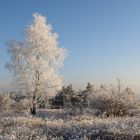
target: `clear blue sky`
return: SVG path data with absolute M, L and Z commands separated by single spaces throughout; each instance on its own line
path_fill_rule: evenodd
M 127 84 L 131 86 L 135 89 L 138 89 L 140 82 L 140 0 L 71 0 L 0 0 L 0 79 L 0 83 L 1 87 L 9 88 L 9 84 L 11 80 L 11 75 L 4 67 L 5 62 L 9 60 L 6 50 L 5 42 L 10 39 L 22 39 L 22 34 L 24 29 L 26 25 L 32 21 L 32 15 L 35 11 L 47 17 L 49 23 L 51 23 L 53 30 L 59 34 L 59 41 L 61 45 L 69 50 L 69 57 L 65 61 L 64 69 L 60 72 L 63 74 L 65 84 L 74 83 L 78 87 L 84 85 L 88 81 L 95 83 L 104 83 L 110 81 L 115 81 L 116 76 L 120 78 L 122 82 Z

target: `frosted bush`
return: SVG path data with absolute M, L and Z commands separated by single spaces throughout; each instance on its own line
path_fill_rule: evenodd
M 127 111 L 135 107 L 135 96 L 131 89 L 130 88 L 122 89 L 121 88 L 119 84 L 117 88 L 113 86 L 102 86 L 97 90 L 92 93 L 88 98 L 89 98 L 89 103 L 90 101 L 89 107 L 92 109 L 98 109 L 102 115 L 107 116 L 112 116 L 110 115 L 117 116 L 121 116 L 126 115 Z
M 0 93 L 0 111 L 7 110 L 11 108 L 12 101 L 11 100 L 9 94 L 5 93 Z
M 14 102 L 13 107 L 14 110 L 22 112 L 23 111 L 27 110 L 29 107 L 29 103 L 30 105 L 29 99 L 23 99 L 18 102 Z

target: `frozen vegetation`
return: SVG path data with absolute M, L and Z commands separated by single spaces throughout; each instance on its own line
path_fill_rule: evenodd
M 29 112 L 25 112 L 21 114 L 11 111 L 1 113 L 0 120 L 0 139 L 5 140 L 30 140 L 28 139 L 35 140 L 54 140 L 90 140 L 101 140 L 105 139 L 110 140 L 139 140 L 140 138 L 140 120 L 139 116 L 140 115 L 131 117 L 127 116 L 123 117 L 97 117 L 92 114 L 87 113 L 80 115 L 69 116 L 67 112 L 65 110 L 55 109 L 47 110 L 43 109 L 43 110 L 38 111 L 37 115 L 35 116 L 30 115 Z
M 140 111 L 138 101 L 136 101 L 134 97 L 134 93 L 129 89 L 122 90 L 118 91 L 121 86 L 117 86 L 118 88 L 112 87 L 107 90 L 105 86 L 98 87 L 92 86 L 89 82 L 85 90 L 77 92 L 75 92 L 71 85 L 63 88 L 57 95 L 49 100 L 38 100 L 37 111 L 36 115 L 32 115 L 29 108 L 29 101 L 24 95 L 16 94 L 10 94 L 12 95 L 4 94 L 0 94 L 0 99 L 2 104 L 0 108 L 0 139 L 5 140 L 140 140 Z

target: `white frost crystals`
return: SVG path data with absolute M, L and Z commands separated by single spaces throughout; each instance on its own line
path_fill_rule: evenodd
M 55 91 L 60 89 L 61 87 L 61 81 L 62 81 L 58 70 L 63 66 L 63 62 L 66 55 L 67 50 L 58 46 L 59 45 L 57 41 L 57 34 L 52 32 L 52 30 L 51 25 L 46 22 L 46 18 L 39 14 L 33 14 L 33 22 L 26 27 L 25 32 L 24 41 L 18 41 L 12 40 L 7 42 L 8 47 L 8 51 L 10 55 L 11 59 L 11 62 L 6 64 L 6 66 L 9 70 L 13 72 L 17 86 L 18 89 L 23 92 L 31 96 L 31 95 L 34 96 L 33 100 L 41 93 L 45 93 L 52 95 L 54 95 Z

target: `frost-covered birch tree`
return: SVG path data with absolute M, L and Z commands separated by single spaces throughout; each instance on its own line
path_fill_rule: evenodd
M 30 102 L 30 108 L 31 114 L 36 114 L 36 106 L 37 98 L 43 94 L 46 95 L 54 95 L 61 87 L 61 81 L 62 83 L 61 77 L 59 73 L 59 69 L 63 66 L 63 62 L 65 57 L 66 51 L 66 49 L 59 47 L 59 45 L 57 39 L 57 34 L 53 32 L 52 33 L 52 28 L 50 24 L 47 23 L 46 18 L 41 15 L 36 13 L 37 14 L 33 14 L 33 22 L 26 27 L 25 29 L 24 40 L 22 41 L 11 40 L 7 42 L 8 50 L 11 60 L 10 62 L 6 64 L 6 68 L 13 72 L 14 76 L 14 80 L 16 83 L 17 90 L 28 95 Z

